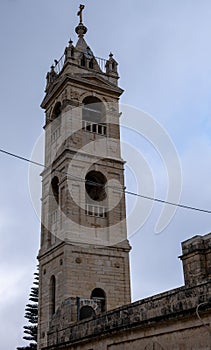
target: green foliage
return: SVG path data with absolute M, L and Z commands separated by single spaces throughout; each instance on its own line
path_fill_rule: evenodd
M 27 304 L 25 310 L 25 317 L 28 321 L 28 325 L 24 326 L 24 335 L 23 339 L 29 341 L 29 345 L 21 347 L 17 347 L 17 349 L 15 350 L 37 350 L 37 334 L 38 314 L 38 304 L 39 284 L 39 275 L 38 272 L 34 273 L 34 279 L 33 286 L 31 290 L 29 297 L 29 301 L 32 303 Z

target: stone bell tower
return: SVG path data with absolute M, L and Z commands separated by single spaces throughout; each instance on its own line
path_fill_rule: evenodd
M 38 350 L 48 345 L 48 332 L 58 332 L 59 328 L 64 328 L 71 324 L 125 304 L 130 303 L 129 244 L 127 239 L 124 185 L 124 162 L 121 157 L 119 123 L 119 98 L 124 91 L 118 87 L 118 78 L 117 63 L 111 53 L 108 60 L 97 58 L 84 39 L 87 29 L 82 20 L 83 4 L 79 10 L 80 22 L 76 29 L 78 40 L 75 46 L 71 40 L 61 59 L 55 62 L 47 76 L 46 93 L 41 105 L 46 114 L 45 131 L 45 169 L 42 174 L 42 212 L 41 245 L 39 253 L 40 279 L 39 302 Z

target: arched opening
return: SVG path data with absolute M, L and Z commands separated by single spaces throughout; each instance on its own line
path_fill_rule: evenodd
M 58 204 L 59 202 L 59 180 L 57 176 L 56 176 L 52 179 L 51 183 L 52 191 L 55 199 Z
M 94 63 L 92 58 L 89 62 L 89 68 L 92 69 L 94 68 Z
M 105 121 L 105 108 L 103 102 L 96 97 L 92 96 L 87 96 L 83 101 L 83 106 L 84 104 L 83 111 L 83 120 L 92 121 L 98 123 L 106 122 Z
M 71 57 L 74 58 L 74 55 L 75 51 L 73 46 L 71 49 Z
M 83 126 L 84 130 L 95 133 L 103 135 L 106 135 L 106 123 L 105 125 L 106 118 L 105 107 L 102 101 L 100 101 L 97 97 L 91 96 L 87 96 L 83 101 L 83 107 L 82 114 Z
M 101 172 L 97 171 L 92 171 L 88 172 L 85 178 L 85 185 L 86 191 L 88 195 L 92 200 L 97 201 L 103 201 L 106 197 L 105 184 L 106 186 L 107 180 L 106 178 Z
M 115 71 L 116 69 L 116 63 L 114 61 L 112 64 L 112 70 Z
M 61 121 L 61 102 L 57 102 L 54 107 L 51 118 L 51 121 L 53 121 L 51 125 L 51 142 L 53 143 L 60 137 Z
M 102 312 L 106 311 L 106 295 L 103 289 L 99 288 L 95 288 L 92 292 L 91 295 L 91 299 L 95 300 L 96 299 L 101 301 L 101 310 Z
M 50 280 L 50 304 L 49 302 L 50 308 L 50 314 L 51 318 L 55 313 L 56 309 L 56 280 L 54 275 L 53 275 Z
M 61 102 L 57 102 L 54 107 L 52 115 L 52 120 L 56 119 L 57 118 L 61 115 Z
M 84 67 L 86 66 L 86 59 L 84 55 L 84 53 L 81 58 L 81 66 Z
M 99 218 L 107 218 L 107 211 L 106 198 L 107 196 L 105 187 L 107 182 L 106 178 L 101 172 L 97 171 L 91 171 L 89 172 L 88 172 L 85 178 L 86 200 L 86 215 Z
M 80 310 L 80 316 L 79 314 L 80 320 L 88 319 L 89 318 L 93 318 L 91 317 L 95 316 L 95 312 L 93 308 L 91 306 L 85 305 L 87 306 L 83 306 Z

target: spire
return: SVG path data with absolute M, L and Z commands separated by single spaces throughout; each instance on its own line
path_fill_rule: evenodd
M 75 28 L 75 30 L 79 37 L 79 39 L 84 37 L 83 36 L 86 34 L 87 30 L 87 27 L 83 25 L 83 11 L 85 7 L 86 6 L 81 4 L 79 8 L 78 14 L 76 15 L 80 17 L 79 25 Z
M 110 53 L 109 58 L 106 63 L 106 73 L 109 74 L 115 75 L 118 76 L 118 73 L 117 68 L 118 64 L 114 58 L 113 59 L 113 55 L 114 54 Z

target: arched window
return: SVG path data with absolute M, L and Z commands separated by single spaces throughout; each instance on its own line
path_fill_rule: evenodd
M 56 280 L 54 275 L 53 275 L 50 280 L 50 287 L 49 296 L 50 298 L 49 302 L 50 310 L 50 314 L 51 318 L 55 313 L 56 309 Z
M 106 135 L 106 126 L 105 121 L 106 123 L 106 118 L 105 107 L 102 101 L 101 101 L 97 98 L 93 96 L 87 96 L 83 101 L 82 119 L 83 121 L 83 129 L 87 131 L 103 135 Z
M 52 120 L 51 127 L 51 142 L 53 143 L 60 137 L 61 125 L 61 102 L 57 102 L 54 107 L 51 117 L 51 122 Z
M 86 305 L 87 306 L 83 306 L 80 310 L 80 320 L 82 320 L 93 317 L 94 315 L 95 317 L 95 313 L 94 309 L 90 306 Z
M 52 120 L 56 119 L 57 118 L 61 115 L 61 102 L 57 102 L 54 107 L 52 115 Z
M 92 121 L 97 123 L 101 123 L 105 122 L 105 108 L 103 102 L 96 97 L 92 96 L 87 96 L 83 101 L 83 106 L 84 104 L 83 111 L 83 120 Z
M 101 310 L 102 312 L 106 311 L 106 295 L 103 289 L 99 288 L 95 288 L 92 292 L 91 295 L 91 299 L 96 299 L 101 301 Z
M 100 172 L 98 171 L 91 171 L 89 172 L 88 172 L 85 178 L 86 200 L 86 212 L 85 210 L 86 215 L 101 218 L 107 218 L 107 203 L 106 198 L 107 196 L 105 188 L 107 181 L 106 177 Z
M 52 191 L 55 199 L 58 204 L 59 202 L 59 180 L 57 176 L 56 176 L 52 179 L 51 183 Z

